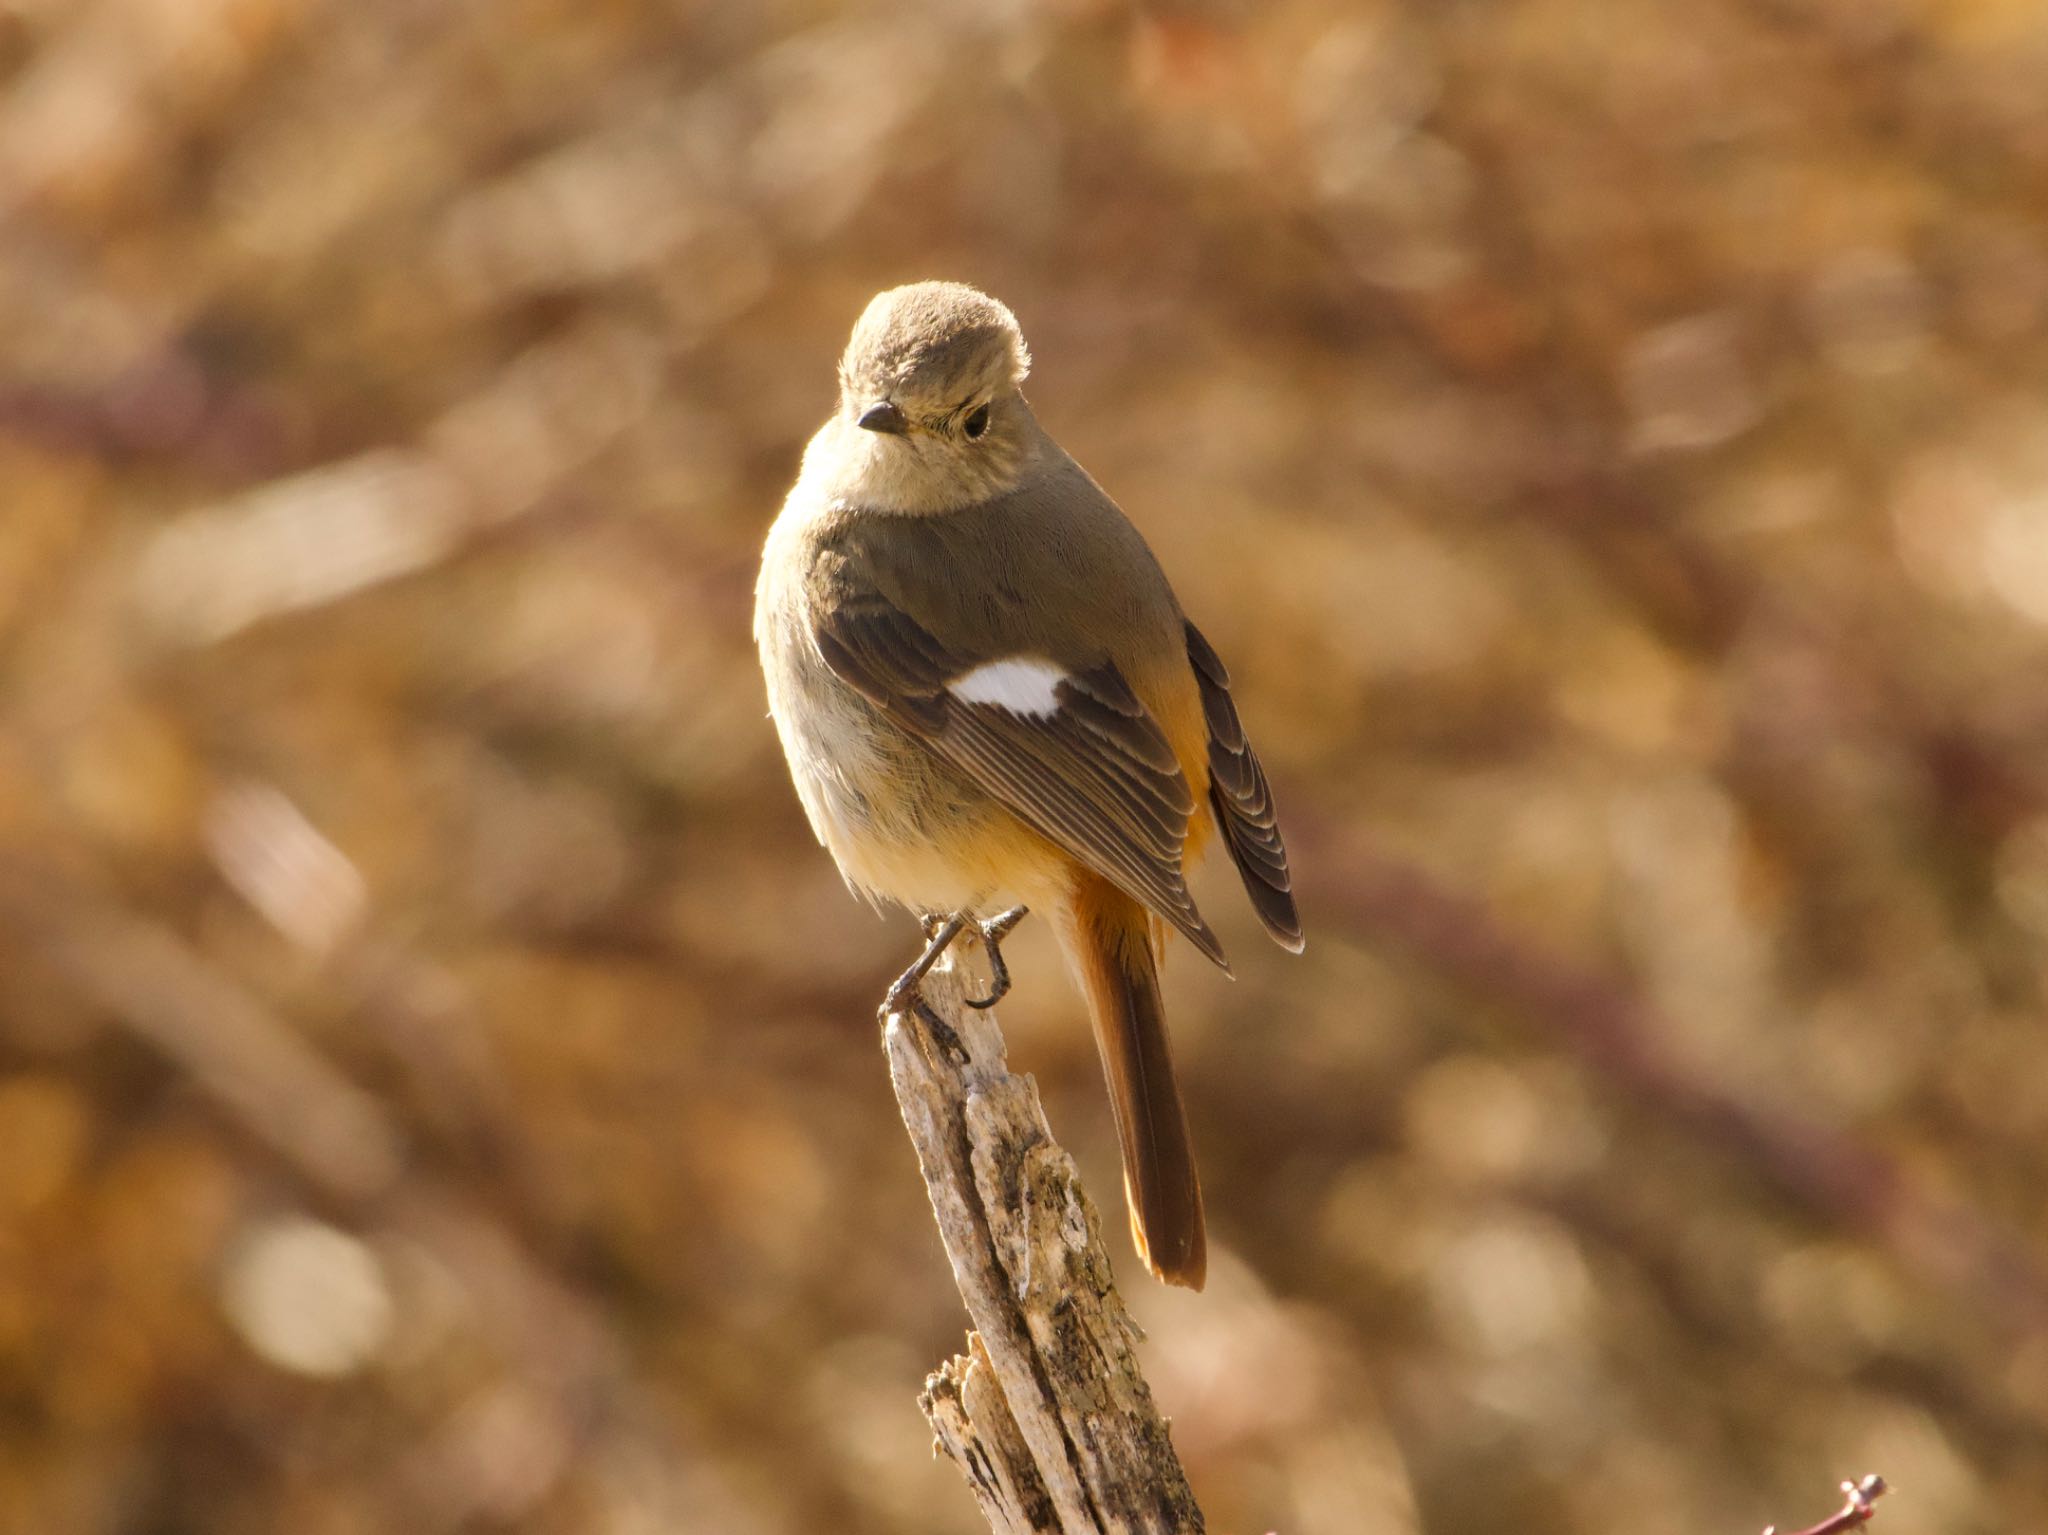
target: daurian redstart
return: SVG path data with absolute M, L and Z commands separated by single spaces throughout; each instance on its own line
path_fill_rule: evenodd
M 1226 668 L 1181 608 L 1147 544 L 1110 498 L 1041 428 L 1020 391 L 1029 357 L 1012 312 L 971 287 L 928 281 L 880 293 L 861 316 L 839 367 L 840 408 L 808 444 L 799 478 L 766 540 L 754 624 L 773 717 L 810 824 L 855 890 L 909 906 L 940 942 L 968 923 L 985 935 L 1001 989 L 1008 981 L 995 945 L 1021 903 L 1050 913 L 1086 997 L 1111 1094 L 1136 1247 L 1161 1280 L 1199 1289 L 1207 1271 L 1203 1205 L 1162 1014 L 1157 962 L 1169 927 L 1227 969 L 1221 947 L 1188 894 L 1185 864 L 1219 828 L 1257 913 L 1278 943 L 1299 952 L 1303 939 L 1268 784 L 1240 723 Z

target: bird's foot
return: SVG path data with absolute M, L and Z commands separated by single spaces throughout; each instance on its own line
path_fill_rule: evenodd
M 961 915 L 942 917 L 927 913 L 919 919 L 927 940 L 924 950 L 887 990 L 882 1008 L 883 1016 L 902 1012 L 915 1005 L 922 1009 L 920 990 L 921 982 L 970 920 Z
M 881 1010 L 882 1018 L 907 1013 L 919 1021 L 945 1052 L 964 1062 L 968 1054 L 956 1031 L 923 1001 L 921 984 L 958 935 L 970 929 L 981 942 L 992 972 L 990 995 L 982 998 L 965 998 L 966 1004 L 979 1010 L 990 1008 L 1010 991 L 1011 979 L 1000 944 L 1028 913 L 1025 907 L 1017 906 L 985 920 L 961 912 L 949 915 L 923 914 L 919 922 L 927 941 L 924 950 L 887 990 Z
M 1001 943 L 1029 912 L 1027 907 L 1020 904 L 986 920 L 970 920 L 968 925 L 972 926 L 980 940 L 992 972 L 990 994 L 983 999 L 965 998 L 967 1005 L 979 1010 L 991 1008 L 1011 990 L 1011 976 L 1001 951 Z
M 945 915 L 926 913 L 918 918 L 927 945 L 917 958 L 889 988 L 882 1007 L 885 1014 L 903 1011 L 919 999 L 921 982 L 962 931 L 972 931 L 979 940 L 988 959 L 992 973 L 990 995 L 980 999 L 966 998 L 967 1004 L 978 1009 L 990 1008 L 1011 990 L 1011 978 L 1001 950 L 1002 943 L 1028 913 L 1028 908 L 1019 904 L 988 919 L 978 919 L 964 912 Z
M 926 948 L 889 988 L 880 1011 L 885 1022 L 890 1015 L 907 1014 L 922 1025 L 929 1039 L 947 1056 L 964 1066 L 971 1058 L 957 1031 L 923 1001 L 920 983 L 971 919 L 958 915 L 923 914 L 919 920 L 926 939 Z

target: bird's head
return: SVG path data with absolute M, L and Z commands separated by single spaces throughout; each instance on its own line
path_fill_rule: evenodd
M 1029 441 L 1030 417 L 1019 388 L 1029 369 L 1029 354 L 1014 316 L 1005 305 L 963 284 L 927 281 L 887 290 L 871 301 L 855 327 L 840 366 L 841 416 L 868 435 L 870 475 L 891 485 L 907 510 L 940 510 L 996 494 L 1013 483 Z

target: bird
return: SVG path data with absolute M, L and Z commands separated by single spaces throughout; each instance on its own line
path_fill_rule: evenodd
M 811 827 L 855 893 L 907 907 L 924 922 L 926 949 L 891 989 L 888 1006 L 902 1006 L 948 943 L 965 930 L 980 936 L 994 978 L 987 1007 L 1011 984 L 1000 942 L 1029 909 L 1046 912 L 1084 996 L 1110 1093 L 1135 1248 L 1152 1273 L 1166 1283 L 1200 1290 L 1208 1267 L 1203 1199 L 1165 1025 L 1158 965 L 1171 932 L 1228 972 L 1224 950 L 1188 891 L 1189 862 L 1219 836 L 1267 933 L 1294 953 L 1304 942 L 1270 784 L 1241 722 L 1226 665 L 1184 612 L 1149 545 L 1112 499 L 1042 428 L 1021 390 L 1032 360 L 1008 307 L 967 284 L 926 280 L 880 292 L 861 314 L 838 366 L 838 407 L 807 445 L 798 476 L 766 538 L 756 589 L 755 636 L 775 729 Z

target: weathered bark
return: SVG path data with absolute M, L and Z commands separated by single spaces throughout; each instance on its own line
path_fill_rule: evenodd
M 1138 1333 L 1116 1290 L 1096 1217 L 1070 1158 L 1051 1138 L 1033 1081 L 1008 1071 L 1002 1038 L 992 1013 L 966 1008 L 956 971 L 942 967 L 923 984 L 929 1016 L 890 1014 L 883 1034 L 893 1085 L 921 1165 L 955 1280 L 974 1326 L 968 1350 L 930 1376 L 921 1402 L 942 1450 L 960 1467 L 995 1535 L 1198 1535 L 1204 1523 L 1136 1360 Z

